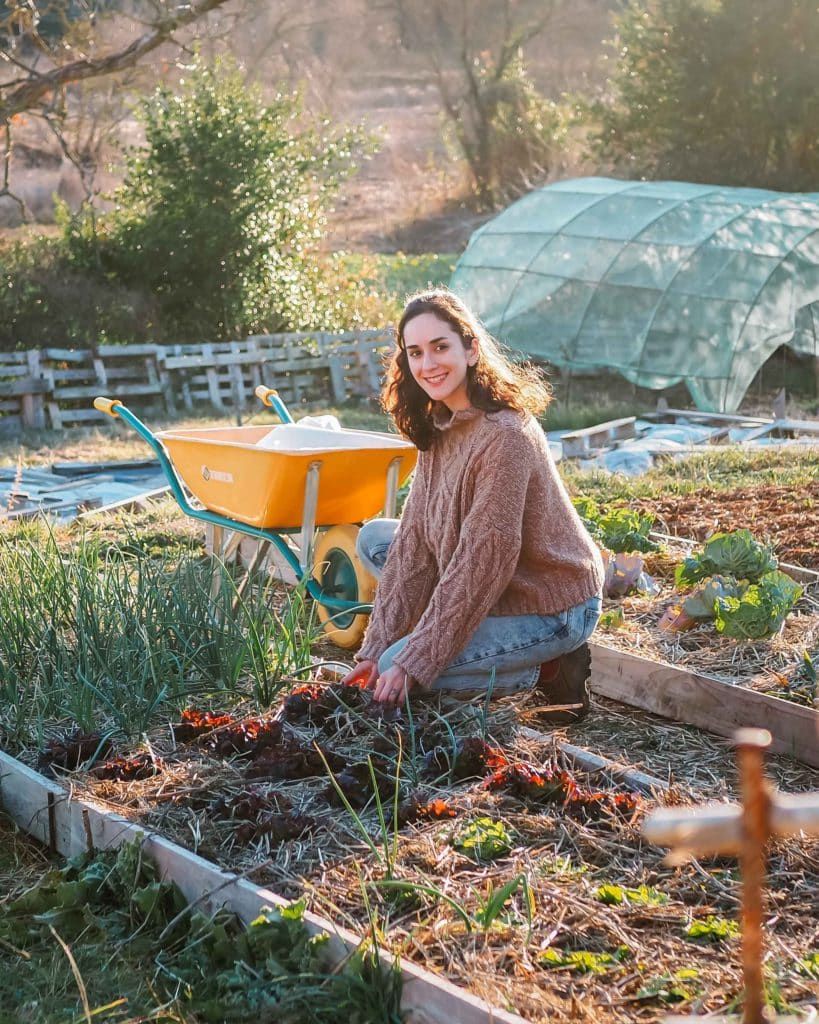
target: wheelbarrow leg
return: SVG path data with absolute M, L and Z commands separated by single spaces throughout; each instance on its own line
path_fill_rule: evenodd
M 246 571 L 236 589 L 236 595 L 233 601 L 232 608 L 234 614 L 241 601 L 242 596 L 251 578 L 263 563 L 271 547 L 271 542 L 267 540 L 260 540 Z
M 312 557 L 315 535 L 321 461 L 316 461 L 309 464 L 306 476 L 299 558 L 300 566 L 304 575 L 310 576 L 313 570 Z
M 211 600 L 215 600 L 221 587 L 221 575 L 228 562 L 232 560 L 237 553 L 242 541 L 242 534 L 237 531 L 228 531 L 227 536 L 223 527 L 214 524 L 213 528 L 212 553 L 214 559 L 218 559 L 223 565 L 214 565 L 211 580 L 210 594 Z
M 402 459 L 399 457 L 392 460 L 389 465 L 387 473 L 386 491 L 384 511 L 385 518 L 391 519 L 395 518 L 397 503 L 397 496 L 399 475 Z

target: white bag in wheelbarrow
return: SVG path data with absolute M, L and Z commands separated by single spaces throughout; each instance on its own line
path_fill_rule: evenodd
M 339 447 L 340 434 L 344 433 L 338 419 L 330 414 L 317 417 L 305 417 L 297 422 L 278 425 L 258 441 L 256 447 L 268 450 L 289 451 L 318 450 Z
M 255 443 L 256 447 L 271 452 L 325 452 L 337 449 L 365 449 L 365 447 L 391 447 L 392 438 L 381 436 L 361 430 L 345 430 L 334 416 L 304 417 L 296 423 L 284 423 L 276 427 Z M 394 440 L 400 444 L 400 439 L 396 436 Z

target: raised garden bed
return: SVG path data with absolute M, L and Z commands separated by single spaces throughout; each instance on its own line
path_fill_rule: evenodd
M 814 656 L 819 650 L 819 585 L 809 573 L 803 577 L 801 597 L 776 636 L 766 640 L 744 641 L 720 635 L 710 621 L 676 633 L 662 627 L 663 610 L 681 599 L 674 581 L 674 569 L 690 548 L 669 546 L 661 553 L 646 555 L 646 566 L 659 587 L 659 593 L 649 596 L 638 594 L 607 602 L 607 610 L 617 614 L 606 616 L 593 641 L 592 687 L 596 693 L 728 737 L 740 726 L 768 727 L 774 737 L 774 749 L 819 768 L 819 724 Z
M 3 800 L 43 838 L 75 849 L 118 840 L 138 829 L 152 833 L 147 851 L 167 865 L 171 840 L 189 848 L 183 873 L 188 899 L 225 882 L 191 853 L 204 854 L 219 867 L 241 875 L 201 904 L 211 910 L 228 896 L 240 914 L 256 914 L 261 887 L 287 900 L 303 895 L 322 918 L 363 935 L 374 920 L 388 950 L 533 1022 L 582 1012 L 598 1021 L 659 1020 L 671 1005 L 719 1010 L 740 986 L 734 920 L 737 903 L 736 872 L 719 859 L 673 870 L 640 841 L 639 824 L 650 797 L 629 797 L 623 786 L 600 784 L 600 774 L 563 773 L 553 738 L 518 729 L 519 708 L 420 707 L 411 725 L 402 715 L 389 722 L 369 713 L 366 694 L 313 692 L 298 693 L 275 718 L 197 721 L 195 716 L 153 729 L 138 750 L 119 749 L 132 763 L 81 765 L 60 781 L 63 792 L 52 790 L 33 771 L 3 757 Z M 819 915 L 812 896 L 819 879 L 808 845 L 794 841 L 776 846 L 772 875 L 790 880 L 771 894 L 775 930 L 787 951 L 774 961 L 784 996 L 797 1004 L 809 999 L 811 953 Z M 446 985 L 447 998 L 433 1010 L 427 994 L 404 1006 L 423 1019 L 511 1019 L 469 1016 Z M 60 775 L 80 746 L 63 743 L 48 747 L 42 766 Z M 658 798 L 678 802 L 694 795 L 678 785 Z M 339 795 L 312 741 L 318 741 L 344 798 Z M 33 764 L 35 751 L 20 753 Z M 144 778 L 117 778 L 135 772 Z
M 737 885 L 734 865 L 716 859 L 673 870 L 640 837 L 641 817 L 654 802 L 700 800 L 703 794 L 685 782 L 687 769 L 707 765 L 695 784 L 727 797 L 730 767 L 706 759 L 725 755 L 721 743 L 605 704 L 588 721 L 554 737 L 537 735 L 537 708 L 509 701 L 491 707 L 423 705 L 391 721 L 371 712 L 366 694 L 303 691 L 290 696 L 284 714 L 274 705 L 288 648 L 274 671 L 264 659 L 283 622 L 259 620 L 271 596 L 263 592 L 235 622 L 228 589 L 215 616 L 203 585 L 206 564 L 168 578 L 141 568 L 155 557 L 142 543 L 103 562 L 86 550 L 79 577 L 87 634 L 74 636 L 75 592 L 65 587 L 66 636 L 51 635 L 52 648 L 21 649 L 19 672 L 30 671 L 31 693 L 10 689 L 1 742 L 19 761 L 4 760 L 2 799 L 22 825 L 39 829 L 39 838 L 76 849 L 143 830 L 160 860 L 169 841 L 208 861 L 185 861 L 189 898 L 202 896 L 213 866 L 240 876 L 201 905 L 213 909 L 235 885 L 238 904 L 249 886 L 247 914 L 256 913 L 259 886 L 287 901 L 304 896 L 312 912 L 359 937 L 376 930 L 387 950 L 510 1013 L 535 1021 L 576 1016 L 599 1021 L 660 1020 L 671 1006 L 718 1011 L 739 993 L 740 980 L 735 933 Z M 771 966 L 784 1001 L 806 1006 L 812 998 L 819 876 L 812 847 L 795 840 L 778 844 L 772 856 L 774 942 Z M 815 711 L 755 691 L 754 672 L 745 671 L 746 687 L 706 679 L 693 705 L 717 687 L 701 726 L 715 729 L 721 700 L 727 709 L 762 701 L 764 723 L 727 714 L 726 730 L 737 724 L 766 724 L 799 757 L 796 742 L 778 733 L 771 711 L 782 706 L 787 721 L 814 722 Z M 690 656 L 717 649 L 728 674 L 753 654 L 761 671 L 805 641 L 784 635 L 763 646 L 729 641 L 701 628 L 672 641 Z M 137 649 L 113 644 L 113 634 L 139 637 L 143 619 L 132 611 L 165 587 L 177 603 L 160 602 L 169 628 L 160 635 L 169 691 L 153 688 L 153 663 Z M 602 633 L 595 654 L 595 686 L 607 673 L 623 681 L 622 700 L 634 700 L 634 651 L 604 646 Z M 665 669 L 659 656 L 641 685 L 648 695 L 689 688 L 693 661 Z M 62 585 L 55 554 L 42 604 L 19 609 L 13 635 L 29 636 L 28 625 Z M 626 598 L 626 613 L 643 652 L 657 608 Z M 211 715 L 230 714 L 239 721 L 182 719 L 183 695 L 191 706 L 197 692 L 209 694 Z M 787 762 L 785 789 L 819 788 L 819 776 Z M 65 718 L 75 708 L 101 732 L 79 738 Z M 601 766 L 586 748 L 607 752 L 642 774 Z M 238 645 L 262 621 L 266 631 L 254 648 Z M 56 678 L 50 712 L 35 702 Z M 58 792 L 36 777 L 37 768 L 54 773 Z M 686 701 L 663 711 L 685 720 Z M 404 1005 L 420 1016 L 430 1008 L 421 1000 Z M 810 620 L 812 606 L 799 606 L 796 621 Z M 25 578 L 45 575 L 39 561 Z M 81 639 L 83 660 L 69 661 Z M 51 676 L 38 675 L 48 653 Z M 448 1004 L 445 1016 L 468 1020 Z M 652 739 L 660 757 L 644 756 Z M 97 808 L 100 824 L 80 798 Z M 71 689 L 81 670 L 86 682 Z M 125 745 L 126 732 L 142 738 Z

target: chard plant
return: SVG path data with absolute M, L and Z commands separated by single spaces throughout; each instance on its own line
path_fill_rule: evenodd
M 737 938 L 740 930 L 737 922 L 724 919 L 714 915 L 709 915 L 702 919 L 692 921 L 686 928 L 683 936 L 691 941 L 699 942 L 718 943 Z

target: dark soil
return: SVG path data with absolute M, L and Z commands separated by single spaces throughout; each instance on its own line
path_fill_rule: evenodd
M 819 571 L 819 479 L 805 484 L 796 492 L 785 486 L 756 486 L 724 491 L 706 488 L 690 494 L 649 499 L 637 499 L 631 504 L 635 509 L 653 514 L 657 519 L 656 527 L 669 534 L 703 541 L 715 532 L 747 528 L 757 537 L 771 542 L 780 561 Z

